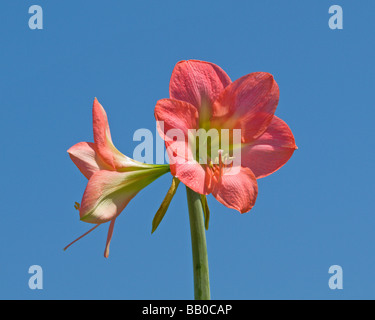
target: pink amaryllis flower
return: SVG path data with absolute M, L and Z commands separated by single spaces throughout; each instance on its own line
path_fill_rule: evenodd
M 202 61 L 190 60 L 178 62 L 174 69 L 170 82 L 170 99 L 163 99 L 158 101 L 155 108 L 155 117 L 158 122 L 159 133 L 165 141 L 171 165 L 171 173 L 195 192 L 204 195 L 212 193 L 217 200 L 226 206 L 237 210 L 242 213 L 247 212 L 254 206 L 258 192 L 257 179 L 270 175 L 284 165 L 290 158 L 297 147 L 292 132 L 286 123 L 274 115 L 279 99 L 279 87 L 271 74 L 263 72 L 250 73 L 232 82 L 227 74 L 218 66 L 212 63 Z M 215 129 L 222 133 L 222 128 L 229 131 L 232 139 L 236 130 L 240 130 L 240 144 L 235 145 L 232 141 L 227 149 L 221 148 L 222 142 L 222 135 L 215 143 L 219 145 L 217 154 L 208 154 L 205 162 L 197 161 L 195 157 L 197 151 L 188 138 L 192 129 Z M 234 175 L 229 160 L 235 149 L 240 149 L 241 161 Z M 184 133 L 185 140 L 175 139 L 174 133 L 176 129 Z
M 93 228 L 67 246 L 66 249 L 72 244 L 102 224 L 110 221 L 110 223 L 104 255 L 108 258 L 109 250 L 109 245 L 112 237 L 115 220 L 134 196 L 142 189 L 159 177 L 170 170 L 168 165 L 154 165 L 142 163 L 134 160 L 124 155 L 115 148 L 112 141 L 106 113 L 104 109 L 95 97 L 93 105 L 93 121 L 94 143 L 88 142 L 81 142 L 71 147 L 68 152 L 72 160 L 83 174 L 89 180 L 82 199 L 81 205 L 76 206 L 79 211 L 81 221 L 96 224 Z

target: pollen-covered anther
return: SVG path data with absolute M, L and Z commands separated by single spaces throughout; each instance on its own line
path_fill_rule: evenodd
M 74 207 L 76 210 L 80 210 L 80 203 L 76 202 L 75 201 Z

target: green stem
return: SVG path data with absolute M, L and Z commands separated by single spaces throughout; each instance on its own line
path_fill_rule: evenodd
M 210 300 L 210 296 L 209 273 L 207 252 L 205 232 L 205 228 L 201 198 L 200 194 L 196 193 L 186 186 L 189 212 L 191 234 L 192 250 L 193 260 L 194 282 L 194 292 L 195 300 Z

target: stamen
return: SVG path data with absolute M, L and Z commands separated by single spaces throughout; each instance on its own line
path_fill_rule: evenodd
M 218 149 L 219 159 L 219 181 L 220 181 L 223 174 L 223 163 L 222 159 L 223 151 L 221 148 L 219 151 Z
M 91 229 L 85 233 L 69 244 L 64 248 L 64 252 L 67 249 L 73 244 L 88 234 L 99 226 L 101 224 L 98 224 Z
M 76 210 L 80 210 L 80 203 L 76 202 L 75 203 L 74 207 Z

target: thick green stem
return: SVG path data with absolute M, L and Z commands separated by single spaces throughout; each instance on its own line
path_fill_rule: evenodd
M 205 228 L 201 198 L 200 194 L 196 193 L 186 186 L 189 212 L 191 234 L 192 250 L 193 261 L 194 281 L 194 295 L 196 300 L 209 300 L 210 298 L 209 272 L 206 241 Z

